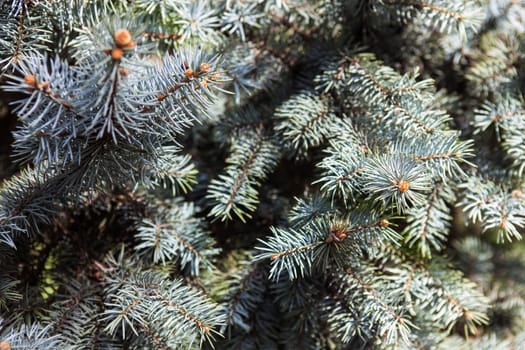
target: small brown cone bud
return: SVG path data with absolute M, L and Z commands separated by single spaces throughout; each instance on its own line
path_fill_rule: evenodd
M 331 229 L 329 236 L 332 236 L 335 241 L 339 242 L 345 240 L 347 237 L 347 228 L 345 225 L 341 224 L 335 224 Z M 326 242 L 328 243 L 332 242 L 331 241 L 331 239 L 330 242 Z
M 194 72 L 191 68 L 187 68 L 189 69 L 186 69 L 185 73 L 186 77 L 190 78 L 194 76 Z
M 114 34 L 114 40 L 116 45 L 120 48 L 128 47 L 132 41 L 132 37 L 129 31 L 125 29 L 118 29 Z
M 1 343 L 0 341 L 0 350 L 11 350 L 11 348 L 10 344 L 6 341 L 2 341 Z
M 380 226 L 385 228 L 389 226 L 390 223 L 389 220 L 385 219 L 382 219 L 380 223 Z
M 113 60 L 120 60 L 123 56 L 124 53 L 122 49 L 118 48 L 114 48 L 111 52 L 111 56 Z
M 512 198 L 518 198 L 518 199 L 522 198 L 523 194 L 521 190 L 513 190 L 511 194 Z
M 100 281 L 103 280 L 103 277 L 101 272 L 100 271 L 96 271 L 94 275 L 95 279 Z
M 211 66 L 207 63 L 201 63 L 199 67 L 199 71 L 203 73 L 207 73 L 211 70 Z
M 409 182 L 405 180 L 400 180 L 397 186 L 397 187 L 400 192 L 403 193 L 407 192 L 410 188 L 410 184 Z
M 38 88 L 46 92 L 49 92 L 50 88 L 50 84 L 51 83 L 43 81 L 45 82 L 40 82 L 36 84 Z
M 121 68 L 119 70 L 120 75 L 126 77 L 124 76 L 128 76 L 129 72 L 127 69 Z
M 35 86 L 36 82 L 36 79 L 34 75 L 27 75 L 24 77 L 24 81 L 27 85 L 34 86 Z

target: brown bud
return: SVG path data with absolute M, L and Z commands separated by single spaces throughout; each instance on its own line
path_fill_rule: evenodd
M 123 77 L 128 76 L 129 72 L 127 69 L 121 68 L 119 70 L 120 75 L 125 76 Z
M 34 75 L 27 75 L 24 77 L 24 81 L 27 85 L 34 86 L 35 86 L 36 82 L 36 79 Z
M 203 88 L 207 88 L 208 87 L 208 83 L 206 79 L 204 79 L 201 83 L 201 84 Z
M 518 199 L 522 198 L 523 194 L 521 190 L 513 190 L 511 194 L 512 198 L 518 198 Z
M 501 119 L 501 115 L 497 115 L 497 114 L 491 117 L 492 121 L 497 122 L 499 122 Z
M 410 184 L 409 182 L 405 180 L 401 180 L 397 185 L 398 190 L 402 193 L 403 193 L 407 192 L 410 188 Z
M 132 37 L 129 31 L 125 29 L 118 29 L 114 34 L 114 40 L 116 45 L 120 48 L 124 48 L 129 46 L 132 41 Z
M 207 63 L 201 63 L 199 67 L 199 71 L 203 73 L 207 73 L 211 70 L 211 66 Z
M 11 348 L 10 344 L 6 341 L 2 341 L 1 343 L 0 341 L 0 350 L 11 350 Z
M 385 228 L 389 226 L 390 223 L 389 220 L 385 219 L 382 219 L 380 223 L 380 226 Z
M 126 201 L 126 197 L 122 194 L 119 194 L 114 197 L 119 201 L 124 202 Z
M 204 326 L 202 329 L 204 333 L 209 333 L 211 329 L 210 328 L 209 326 Z
M 186 77 L 191 78 L 194 76 L 194 72 L 191 68 L 187 68 L 185 72 Z
M 334 237 L 332 238 L 339 242 L 345 240 L 347 237 L 347 229 L 346 225 L 342 224 L 335 224 L 331 229 L 330 235 Z
M 499 225 L 501 229 L 505 230 L 506 228 L 506 223 L 505 221 L 501 221 L 500 225 Z
M 113 60 L 120 60 L 123 56 L 124 53 L 122 49 L 118 48 L 114 48 L 111 52 L 111 56 Z
M 50 89 L 50 84 L 51 83 L 43 81 L 45 82 L 40 82 L 36 84 L 37 88 L 42 90 L 46 92 L 48 92 Z
M 215 73 L 211 75 L 211 80 L 214 81 L 218 81 L 220 79 L 220 75 L 219 73 Z

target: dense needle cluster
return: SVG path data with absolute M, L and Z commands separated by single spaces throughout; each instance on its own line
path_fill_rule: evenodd
M 0 0 L 0 84 L 2 105 L 9 105 L 9 115 L 0 117 L 0 152 L 9 147 L 9 159 L 0 153 L 0 350 L 31 349 L 435 349 L 522 349 L 525 342 L 525 249 L 520 240 L 525 230 L 525 3 L 511 0 L 156 0 Z

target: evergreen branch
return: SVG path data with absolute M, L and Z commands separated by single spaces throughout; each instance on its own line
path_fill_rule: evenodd
M 130 328 L 135 336 L 139 334 L 137 329 L 147 327 L 172 348 L 176 347 L 189 348 L 197 338 L 200 345 L 204 342 L 212 342 L 216 332 L 213 328 L 224 323 L 223 314 L 218 312 L 217 306 L 197 292 L 185 286 L 180 281 L 170 282 L 162 274 L 145 271 L 135 276 L 119 276 L 114 273 L 120 273 L 117 269 L 110 277 L 109 284 L 106 289 L 107 297 L 105 316 L 107 322 L 106 331 L 115 336 L 119 327 L 122 331 L 122 337 L 126 337 L 126 328 Z
M 31 323 L 27 324 L 22 324 L 17 327 L 12 327 L 2 339 L 2 346 L 7 346 L 13 349 L 22 349 L 33 350 L 55 348 L 60 348 L 64 345 L 61 338 L 56 335 L 51 335 L 51 327 L 49 326 L 42 327 L 39 323 Z
M 12 57 L 9 62 L 15 65 L 16 65 L 21 54 L 21 46 L 22 38 L 24 30 L 25 9 L 24 5 L 18 15 L 18 27 L 15 46 L 14 53 L 13 52 Z
M 154 330 L 150 329 L 147 324 L 143 325 L 141 324 L 137 327 L 140 329 L 146 334 L 146 336 L 150 338 L 156 349 L 166 350 L 170 350 L 170 348 L 166 342 L 160 337 L 156 335 Z
M 425 100 L 432 85 L 428 79 L 417 83 L 416 79 L 417 75 L 406 74 L 402 76 L 389 67 L 385 66 L 371 54 L 359 54 L 353 57 L 343 57 L 339 63 L 348 76 L 344 88 L 357 97 L 365 106 L 373 111 L 377 111 L 379 118 L 404 132 L 433 134 L 444 127 L 445 122 L 449 119 L 447 115 L 440 111 L 432 110 L 426 110 Z
M 359 314 L 358 307 L 349 300 L 346 300 L 336 289 L 333 282 L 329 289 L 329 297 L 326 304 L 327 321 L 331 331 L 337 335 L 343 344 L 351 343 L 357 336 L 362 337 L 368 336 L 367 329 L 371 326 Z
M 232 89 L 235 94 L 235 101 L 237 105 L 241 105 L 241 99 L 245 96 L 251 96 L 261 92 L 272 92 L 278 85 L 281 80 L 282 76 L 286 74 L 286 65 L 283 65 L 281 60 L 268 52 L 264 47 L 257 47 L 254 43 L 248 42 L 233 47 L 231 51 L 225 54 L 223 61 L 224 68 L 228 75 L 231 79 L 226 83 L 225 88 Z
M 275 128 L 282 136 L 285 142 L 290 144 L 293 152 L 301 155 L 305 154 L 311 148 L 319 146 L 324 139 L 328 137 L 337 124 L 335 116 L 331 109 L 329 96 L 320 96 L 308 91 L 303 91 L 293 96 L 280 106 L 279 106 L 274 114 L 274 118 L 278 119 L 278 123 Z
M 179 147 L 171 146 L 163 146 L 158 152 L 156 159 L 143 167 L 144 171 L 142 180 L 147 188 L 158 188 L 171 189 L 173 194 L 184 193 L 190 191 L 197 182 L 195 178 L 198 172 L 191 160 L 191 156 L 186 154 L 181 156 Z
M 508 89 L 509 85 L 518 78 L 518 72 L 517 67 L 520 58 L 516 53 L 520 45 L 519 41 L 512 35 L 498 35 L 495 33 L 490 32 L 480 37 L 480 50 L 473 52 L 472 56 L 473 64 L 468 67 L 465 73 L 465 77 L 469 83 L 468 86 L 472 91 L 470 94 L 484 98 L 495 95 L 505 95 L 509 92 L 513 92 L 512 89 Z
M 405 6 L 414 7 L 418 9 L 427 9 L 441 13 L 460 21 L 466 18 L 459 12 L 454 11 L 431 3 L 424 3 L 405 1 L 399 1 L 395 2 L 391 1 L 382 1 L 384 4 L 392 6 Z
M 477 133 L 485 131 L 492 125 L 494 125 L 496 134 L 498 141 L 501 141 L 501 134 L 509 131 L 511 133 L 512 119 L 520 119 L 520 116 L 525 115 L 525 110 L 523 107 L 523 102 L 510 96 L 505 96 L 499 100 L 497 104 L 489 101 L 485 101 L 480 108 L 475 110 L 474 124 Z
M 339 221 L 328 218 L 321 218 L 311 222 L 301 228 L 271 228 L 273 235 L 265 240 L 258 240 L 264 245 L 257 248 L 262 251 L 256 258 L 261 259 L 270 258 L 270 278 L 277 279 L 285 271 L 291 280 L 310 275 L 314 271 L 325 271 L 331 263 L 346 266 L 348 257 L 352 254 L 361 255 L 360 247 L 364 244 L 374 245 L 378 240 L 385 239 L 395 242 L 399 237 L 390 227 L 388 219 L 375 220 L 374 215 L 366 215 L 355 211 L 350 217 L 343 221 Z
M 513 162 L 512 166 L 517 168 L 517 175 L 521 176 L 525 170 L 525 146 L 523 146 L 525 139 L 523 135 L 525 129 L 522 125 L 525 120 L 525 110 L 523 109 L 524 103 L 522 98 L 515 98 L 509 95 L 503 95 L 495 104 L 489 101 L 485 101 L 481 108 L 475 111 L 475 125 L 477 132 L 485 131 L 489 126 L 494 125 L 497 137 L 502 147 Z
M 260 11 L 258 3 L 234 3 L 236 4 L 226 3 L 225 11 L 221 17 L 221 24 L 222 28 L 221 31 L 226 32 L 231 35 L 231 34 L 236 33 L 244 43 L 245 39 L 246 41 L 245 27 L 260 28 L 261 26 L 261 19 L 265 14 Z
M 362 172 L 363 176 L 363 187 L 367 189 L 370 197 L 385 204 L 393 204 L 397 211 L 401 213 L 411 207 L 419 205 L 425 202 L 425 198 L 424 193 L 428 193 L 431 188 L 431 181 L 429 176 L 421 165 L 401 156 L 382 156 L 370 158 L 369 162 L 366 163 Z
M 255 311 L 263 301 L 268 287 L 268 265 L 264 262 L 258 262 L 254 264 L 248 264 L 246 261 L 247 268 L 239 274 L 235 274 L 230 282 L 231 286 L 229 289 L 229 296 L 225 312 L 227 316 L 227 324 L 229 327 L 229 333 L 231 333 L 231 328 L 236 327 L 241 329 L 248 334 L 253 329 L 250 323 L 250 319 Z
M 445 233 L 449 230 L 452 218 L 447 203 L 452 203 L 456 200 L 454 194 L 443 183 L 438 183 L 433 186 L 432 192 L 428 196 L 427 200 L 424 206 L 413 208 L 407 214 L 407 225 L 402 233 L 405 237 L 405 242 L 407 242 L 409 247 L 417 245 L 418 250 L 423 258 L 431 258 L 431 247 L 438 251 L 442 250 L 443 244 L 447 237 Z
M 181 41 L 189 41 L 191 42 L 197 40 L 202 43 L 207 42 L 215 42 L 220 41 L 219 32 L 215 30 L 219 25 L 219 19 L 216 9 L 210 7 L 210 4 L 206 2 L 202 2 L 196 3 L 190 2 L 188 3 L 178 3 L 177 5 L 173 6 L 179 18 L 173 23 L 179 25 L 179 32 L 181 36 Z
M 278 159 L 280 155 L 274 140 L 266 135 L 261 129 L 259 129 L 243 136 L 232 145 L 231 156 L 225 161 L 229 164 L 226 168 L 226 171 L 217 178 L 212 180 L 208 188 L 207 198 L 212 201 L 214 205 L 209 214 L 211 217 L 219 218 L 223 221 L 232 219 L 232 212 L 243 221 L 255 210 L 258 199 L 257 188 L 260 180 L 265 179 L 277 164 Z
M 242 139 L 242 134 L 253 132 L 253 131 L 266 126 L 267 122 L 262 116 L 260 110 L 256 108 L 251 104 L 245 105 L 237 106 L 226 115 L 216 126 L 214 136 L 221 144 L 230 145 L 234 144 L 238 139 Z
M 11 5 L 13 6 L 9 12 L 4 9 L 9 6 L 7 3 L 0 5 L 3 7 L 0 13 L 0 21 L 3 30 L 0 34 L 0 47 L 2 48 L 0 56 L 0 70 L 3 72 L 11 70 L 18 65 L 21 60 L 26 56 L 39 51 L 45 49 L 44 43 L 49 39 L 50 31 L 38 21 L 39 17 L 48 14 L 46 7 L 40 3 L 29 3 L 14 1 Z
M 322 346 L 321 337 L 326 328 L 324 324 L 325 304 L 322 300 L 323 296 L 322 292 L 324 279 L 323 276 L 314 276 L 308 278 L 293 280 L 289 280 L 286 276 L 282 276 L 273 286 L 272 290 L 279 305 L 279 312 L 283 314 L 284 328 L 282 332 L 283 341 L 288 348 L 318 348 Z
M 135 237 L 139 241 L 135 248 L 142 256 L 152 255 L 152 262 L 165 264 L 171 261 L 177 262 L 182 270 L 188 269 L 191 275 L 199 275 L 201 264 L 207 269 L 213 268 L 212 259 L 220 251 L 212 246 L 216 243 L 205 230 L 204 223 L 193 216 L 196 210 L 192 203 L 182 203 L 179 198 L 171 207 L 159 212 L 151 219 L 147 218 L 140 222 L 137 233 Z
M 36 54 L 27 56 L 19 62 L 16 68 L 22 76 L 8 76 L 11 78 L 3 88 L 7 91 L 21 93 L 28 96 L 17 101 L 14 110 L 22 122 L 23 127 L 19 127 L 16 134 L 17 154 L 19 158 L 39 164 L 46 161 L 52 163 L 75 161 L 79 162 L 81 146 L 89 135 L 84 134 L 84 128 L 81 121 L 87 118 L 67 96 L 71 96 L 72 92 L 78 88 L 75 78 L 75 74 L 68 64 L 56 58 L 51 60 L 45 55 Z
M 11 276 L 7 272 L 0 273 L 0 311 L 6 311 L 9 309 L 8 306 L 11 303 L 18 302 L 22 299 L 22 295 L 18 291 L 18 286 L 20 282 Z
M 449 330 L 461 319 L 465 324 L 465 332 L 475 334 L 479 325 L 487 324 L 488 320 L 487 311 L 489 307 L 487 298 L 477 289 L 475 284 L 463 277 L 462 273 L 452 269 L 446 264 L 439 261 L 435 261 L 428 264 L 421 260 L 415 260 L 412 256 L 408 256 L 390 246 L 377 257 L 394 261 L 400 259 L 409 266 L 393 269 L 386 269 L 393 274 L 389 279 L 400 288 L 393 287 L 393 291 L 398 290 L 404 296 L 411 295 L 407 300 L 414 306 L 419 305 L 429 316 L 433 322 Z M 401 281 L 411 281 L 409 285 Z
M 98 313 L 102 310 L 101 306 L 103 302 L 101 290 L 98 285 L 92 285 L 87 281 L 68 280 L 67 284 L 66 293 L 57 293 L 51 305 L 50 310 L 45 316 L 46 323 L 50 325 L 53 334 L 59 335 L 64 341 L 64 346 L 73 349 L 80 349 L 93 348 L 116 343 L 106 335 L 101 333 L 101 326 Z
M 385 6 L 394 7 L 406 12 L 400 16 L 401 21 L 406 22 L 405 18 L 412 18 L 415 14 L 413 10 L 419 11 L 417 14 L 424 20 L 426 25 L 434 28 L 443 33 L 457 32 L 462 41 L 466 41 L 467 37 L 467 31 L 477 31 L 481 25 L 484 18 L 484 14 L 476 8 L 472 9 L 474 4 L 467 2 L 453 2 L 440 0 L 420 1 L 411 1 L 402 0 L 398 1 L 381 1 L 380 3 Z
M 322 242 L 315 242 L 313 243 L 304 245 L 285 250 L 271 255 L 271 260 L 275 260 L 287 257 L 290 255 L 294 255 L 313 250 L 315 248 L 316 248 L 322 244 Z
M 263 252 L 255 258 L 260 259 L 270 258 L 271 262 L 270 278 L 277 279 L 282 272 L 286 271 L 290 279 L 295 279 L 309 275 L 314 265 L 314 258 L 321 254 L 315 254 L 316 249 L 323 249 L 328 232 L 321 229 L 297 230 L 291 228 L 287 229 L 271 227 L 273 235 L 266 241 L 259 240 L 264 246 L 256 248 Z M 324 265 L 327 261 L 321 261 Z
M 331 196 L 333 201 L 336 195 L 344 199 L 345 203 L 349 203 L 355 200 L 361 192 L 361 184 L 359 180 L 359 176 L 362 171 L 369 152 L 364 136 L 358 134 L 352 127 L 347 125 L 343 129 L 341 133 L 342 137 L 329 140 L 329 146 L 325 151 L 327 155 L 323 159 L 317 166 L 323 170 L 322 176 L 313 183 L 322 183 L 321 187 L 321 191 Z
M 521 234 L 519 229 L 525 227 L 525 221 L 524 198 L 520 190 L 510 190 L 505 187 L 500 187 L 492 182 L 473 176 L 466 182 L 459 186 L 463 191 L 463 198 L 459 203 L 467 214 L 468 218 L 473 222 L 481 222 L 482 231 L 496 230 L 498 234 L 498 241 L 518 239 L 521 239 Z
M 332 215 L 336 214 L 336 210 L 322 197 L 317 195 L 312 195 L 304 198 L 296 198 L 296 203 L 290 211 L 288 217 L 291 227 L 298 228 L 305 226 L 319 218 L 328 218 Z
M 475 334 L 478 326 L 483 324 L 487 324 L 489 320 L 486 311 L 488 308 L 488 301 L 476 288 L 475 284 L 463 278 L 462 273 L 449 274 L 439 269 L 432 268 L 427 270 L 422 270 L 423 275 L 427 278 L 431 288 L 435 288 L 439 291 L 437 295 L 448 303 L 441 303 L 437 304 L 431 303 L 427 304 L 434 316 L 435 321 L 439 317 L 441 322 L 449 329 L 461 318 L 465 321 L 465 331 Z
M 350 268 L 344 270 L 333 283 L 340 294 L 353 305 L 357 305 L 361 323 L 368 324 L 378 338 L 388 346 L 399 346 L 400 343 L 407 343 L 411 332 L 416 327 L 405 314 L 406 311 L 392 302 L 392 296 L 388 295 L 387 291 L 378 289 L 375 284 L 380 285 L 379 280 L 375 280 L 376 274 L 372 267 L 365 266 L 357 270 Z
M 53 182 L 48 180 L 44 173 L 30 169 L 25 169 L 19 176 L 3 183 L 0 192 L 0 243 L 7 244 L 15 249 L 15 241 L 19 234 L 31 235 L 39 231 L 39 226 L 51 223 L 51 217 L 56 214 L 56 197 L 50 194 L 57 188 L 53 186 Z

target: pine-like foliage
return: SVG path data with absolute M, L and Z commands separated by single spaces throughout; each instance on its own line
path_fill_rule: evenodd
M 0 350 L 23 349 L 492 349 L 522 349 L 525 342 L 525 248 L 520 241 L 525 231 L 525 3 L 511 0 L 156 0 L 0 0 L 0 101 L 10 109 L 0 118 L 0 221 Z

